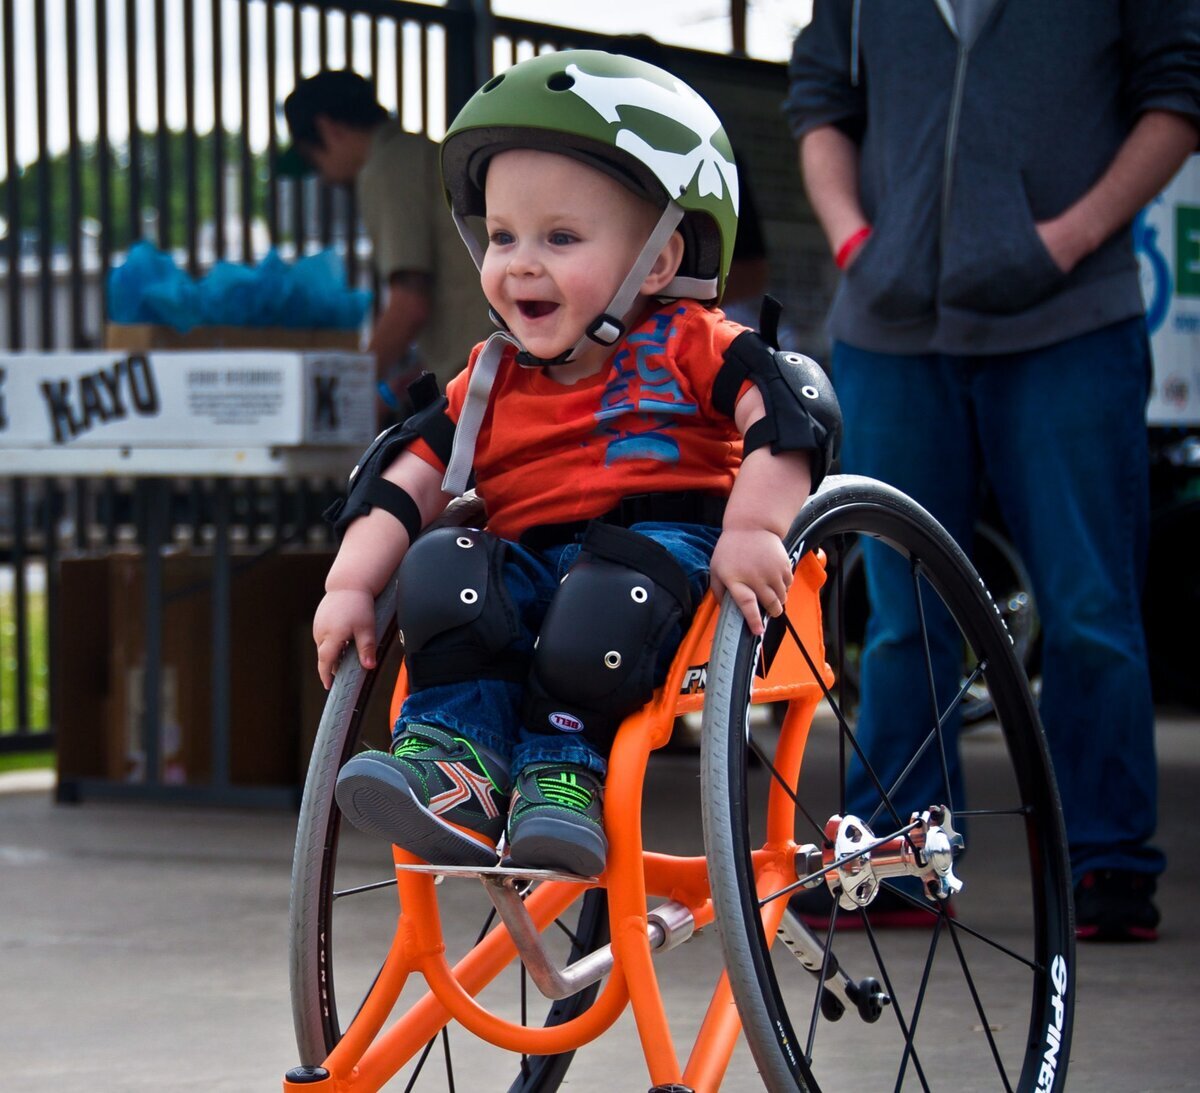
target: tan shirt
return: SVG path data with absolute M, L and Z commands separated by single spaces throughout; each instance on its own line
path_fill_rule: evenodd
M 480 286 L 478 273 L 455 226 L 443 194 L 438 167 L 438 146 L 424 136 L 405 131 L 397 120 L 387 121 L 374 132 L 369 158 L 356 179 L 358 207 L 372 245 L 375 266 L 384 284 L 393 273 L 410 270 L 432 275 L 431 313 L 427 324 L 418 337 L 417 348 L 426 368 L 437 376 L 442 387 L 465 366 L 472 347 L 495 330 L 488 317 L 488 308 Z

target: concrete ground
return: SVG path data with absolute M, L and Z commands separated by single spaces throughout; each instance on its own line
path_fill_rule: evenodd
M 286 932 L 294 814 L 97 803 L 57 806 L 44 779 L 13 774 L 0 784 L 0 928 L 0 1089 L 34 1093 L 188 1093 L 254 1093 L 279 1089 L 282 1074 L 297 1062 L 288 997 Z M 1200 717 L 1163 709 L 1158 720 L 1162 810 L 1159 840 L 1172 861 L 1158 897 L 1164 918 L 1160 942 L 1144 946 L 1079 946 L 1076 971 L 1077 1005 L 1070 1088 L 1103 1093 L 1200 1089 L 1200 996 L 1193 979 L 1200 964 L 1200 859 L 1187 827 L 1200 781 Z M 659 970 L 677 1039 L 682 1045 L 698 1025 L 719 960 L 713 931 L 706 931 L 687 946 L 663 957 Z M 694 755 L 656 755 L 647 793 L 648 827 L 670 849 L 695 845 L 698 823 L 695 809 L 678 805 L 696 792 L 697 763 Z M 649 1085 L 628 1016 L 602 1042 L 578 1053 L 564 1089 L 642 1091 Z M 740 1047 L 724 1084 L 727 1090 L 761 1089 L 748 1050 Z M 954 1056 L 934 1089 L 970 1089 L 978 1076 Z M 973 875 L 978 900 L 1004 904 L 1000 880 Z M 845 1063 L 845 1082 L 829 1081 L 830 1088 L 874 1091 L 874 1079 L 853 1080 L 854 1064 Z M 956 1042 L 955 1012 L 949 1008 L 926 1019 L 946 1022 L 947 1042 Z M 460 1073 L 458 1089 L 507 1088 Z

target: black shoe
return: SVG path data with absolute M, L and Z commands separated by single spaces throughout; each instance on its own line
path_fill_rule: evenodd
M 433 725 L 411 724 L 389 752 L 365 751 L 351 758 L 339 772 L 335 789 L 336 800 L 345 817 L 361 830 L 380 836 L 432 864 L 478 866 L 497 865 L 496 844 L 503 830 L 510 786 L 508 771 L 501 759 L 487 749 Z
M 865 910 L 872 929 L 930 929 L 937 920 L 939 906 L 920 895 L 906 896 L 888 884 L 882 884 L 875 898 Z M 819 933 L 827 931 L 834 904 L 833 897 L 825 883 L 815 888 L 799 890 L 789 898 L 789 908 L 809 929 Z M 863 916 L 856 910 L 848 910 L 843 907 L 838 910 L 836 930 L 857 930 L 863 928 Z M 954 917 L 953 906 L 948 902 L 943 906 L 950 917 Z
M 600 776 L 584 767 L 568 764 L 540 763 L 526 768 L 516 780 L 508 820 L 506 862 L 519 866 L 561 870 L 582 876 L 597 876 L 604 870 L 608 844 L 603 829 L 603 789 Z
M 1077 939 L 1091 941 L 1155 941 L 1158 937 L 1159 912 L 1152 899 L 1156 889 L 1156 877 L 1151 874 L 1125 870 L 1106 869 L 1087 871 L 1074 889 Z

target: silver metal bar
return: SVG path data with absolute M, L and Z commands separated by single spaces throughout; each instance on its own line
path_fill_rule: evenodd
M 542 938 L 517 890 L 514 877 L 484 875 L 479 878 L 510 935 L 534 984 L 545 997 L 555 1001 L 570 997 L 609 974 L 614 962 L 611 946 L 606 944 L 560 970 L 555 967 L 543 944 Z M 647 912 L 647 930 L 651 951 L 665 952 L 690 938 L 694 930 L 693 916 L 687 907 L 673 900 Z

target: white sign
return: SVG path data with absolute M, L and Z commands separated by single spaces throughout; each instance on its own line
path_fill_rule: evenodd
M 300 352 L 239 350 L 0 354 L 0 448 L 92 449 L 130 448 L 365 447 L 375 434 L 374 364 L 370 355 L 324 351 Z
M 1140 268 L 1154 363 L 1153 387 L 1147 414 L 1149 425 L 1200 425 L 1200 156 L 1192 156 L 1167 188 L 1140 213 L 1134 222 L 1134 241 Z

